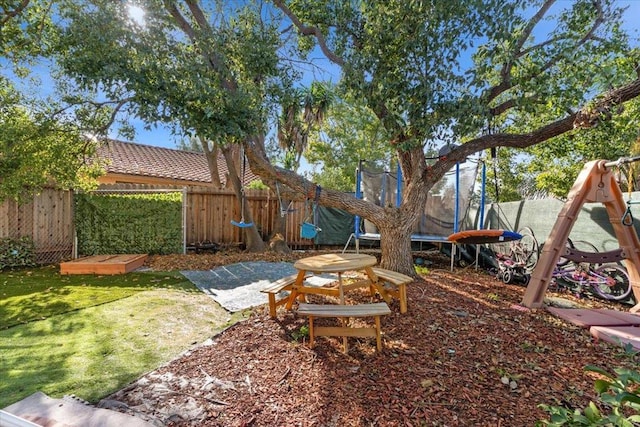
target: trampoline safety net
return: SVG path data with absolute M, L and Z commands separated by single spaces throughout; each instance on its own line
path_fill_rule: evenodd
M 422 216 L 413 233 L 414 235 L 440 236 L 445 237 L 461 229 L 470 205 L 478 169 L 478 162 L 469 160 L 451 169 L 429 192 Z M 364 169 L 360 171 L 362 196 L 364 200 L 371 201 L 380 206 L 398 206 L 400 200 L 399 193 L 402 189 L 402 185 L 398 185 L 398 174 L 387 172 L 377 172 Z M 364 219 L 361 232 L 366 233 L 378 233 L 375 225 Z

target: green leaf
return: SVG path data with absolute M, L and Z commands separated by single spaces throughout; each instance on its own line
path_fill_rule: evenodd
M 594 386 L 595 390 L 600 394 L 607 392 L 609 388 L 614 384 L 610 382 L 605 380 L 600 379 L 595 381 Z
M 640 395 L 639 397 L 637 393 L 624 392 L 619 394 L 619 400 L 621 404 L 624 403 L 630 403 L 638 405 L 640 405 Z
M 588 406 L 585 408 L 584 412 L 585 416 L 589 421 L 590 422 L 596 421 L 601 419 L 601 414 L 599 410 L 596 405 L 592 402 L 590 402 Z
M 584 370 L 588 372 L 593 372 L 598 373 L 608 378 L 612 378 L 611 374 L 607 371 L 602 368 L 599 367 L 594 365 L 588 365 L 586 366 L 585 366 Z

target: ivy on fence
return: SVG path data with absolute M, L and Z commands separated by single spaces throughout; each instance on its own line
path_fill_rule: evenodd
M 182 253 L 183 249 L 182 220 L 182 194 L 177 192 L 169 193 L 103 193 L 75 194 L 75 223 L 78 242 L 78 254 L 83 255 L 137 253 L 161 254 Z

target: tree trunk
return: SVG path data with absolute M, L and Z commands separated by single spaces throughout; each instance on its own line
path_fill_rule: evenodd
M 251 252 L 263 252 L 266 250 L 267 246 L 263 240 L 258 230 L 256 225 L 253 221 L 252 214 L 250 208 L 246 202 L 240 205 L 243 205 L 244 212 L 243 216 L 246 223 L 252 223 L 251 227 L 242 228 L 242 230 L 245 234 L 246 251 Z M 243 191 L 241 191 L 241 197 L 247 199 Z
M 284 237 L 286 233 L 286 226 L 287 216 L 282 216 L 279 210 L 279 212 L 274 221 L 272 232 L 270 236 L 270 238 L 272 238 L 277 235 L 280 235 Z
M 352 194 L 322 188 L 318 203 L 323 206 L 338 208 L 370 220 L 377 226 L 381 233 L 382 260 L 381 266 L 409 275 L 415 276 L 411 251 L 411 242 L 410 238 L 413 227 L 425 206 L 428 189 L 425 182 L 418 184 L 409 184 L 404 194 L 401 208 L 383 208 L 371 202 L 360 199 L 355 199 Z M 312 197 L 316 184 L 312 183 L 304 178 L 290 171 L 282 169 L 275 170 L 271 165 L 258 140 L 248 146 L 247 154 L 253 172 L 262 177 L 269 179 L 274 179 L 284 184 L 280 188 L 280 193 L 284 200 L 300 200 L 301 195 Z M 414 175 L 413 171 L 419 169 L 419 162 L 410 168 L 406 168 L 407 172 L 413 172 L 409 176 Z M 421 159 L 424 163 L 424 154 Z
M 209 146 L 209 142 L 199 137 L 198 137 L 206 157 L 210 173 L 212 184 L 217 188 L 222 188 L 218 166 L 217 162 L 218 158 L 219 151 L 219 147 L 217 143 L 214 143 L 212 150 Z
M 387 269 L 411 276 L 416 276 L 416 272 L 413 264 L 413 258 L 411 254 L 411 237 L 412 227 L 399 224 L 395 215 L 385 215 L 383 222 L 376 224 L 379 228 L 381 240 L 380 245 L 382 254 L 381 263 L 381 267 Z
M 290 253 L 291 249 L 288 245 L 285 238 L 286 234 L 286 224 L 287 216 L 282 216 L 279 209 L 279 213 L 274 220 L 274 225 L 273 230 L 269 238 L 269 248 L 273 251 L 279 253 Z

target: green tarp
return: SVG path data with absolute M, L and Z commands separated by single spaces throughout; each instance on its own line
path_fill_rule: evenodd
M 330 208 L 318 206 L 317 215 L 317 225 L 323 231 L 319 231 L 313 243 L 320 245 L 344 245 L 348 240 L 350 236 L 354 231 L 354 216 L 351 214 L 336 208 Z

